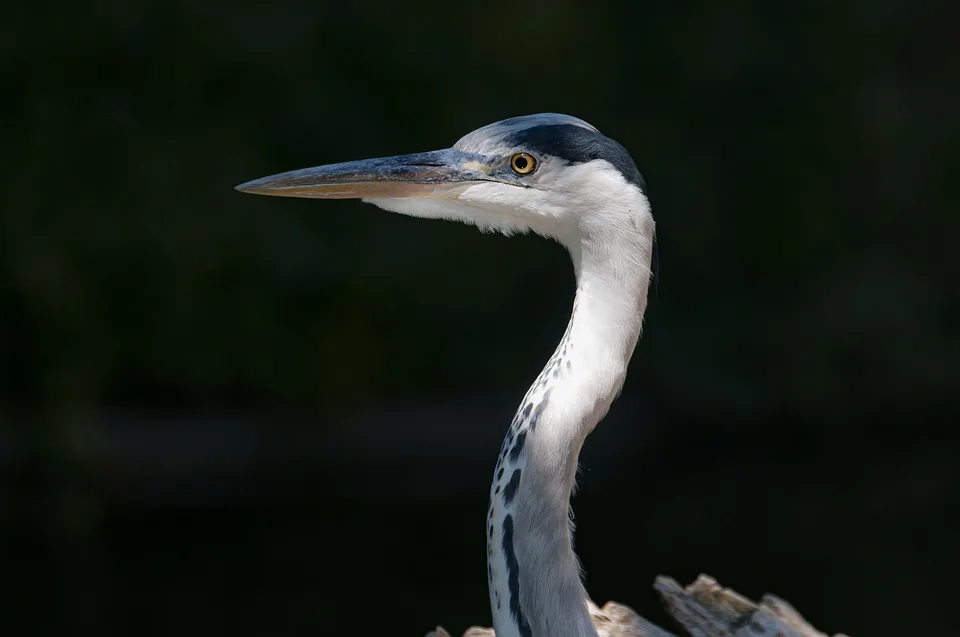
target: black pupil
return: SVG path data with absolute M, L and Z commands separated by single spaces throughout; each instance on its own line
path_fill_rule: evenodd
M 515 166 L 517 169 L 522 171 L 527 169 L 528 165 L 528 161 L 526 157 L 520 156 L 515 158 Z

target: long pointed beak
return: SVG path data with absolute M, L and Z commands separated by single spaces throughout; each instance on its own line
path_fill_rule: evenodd
M 455 197 L 467 185 L 482 181 L 500 181 L 491 176 L 494 167 L 489 158 L 453 149 L 435 151 L 339 163 L 291 171 L 261 178 L 236 186 L 236 190 L 247 193 L 287 197 L 336 199 L 367 198 Z

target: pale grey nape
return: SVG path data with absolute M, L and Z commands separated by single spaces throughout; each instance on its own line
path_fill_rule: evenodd
M 266 177 L 238 186 L 240 191 L 282 196 L 322 198 L 360 198 L 387 210 L 419 217 L 455 220 L 506 233 L 533 231 L 561 242 L 570 252 L 577 283 L 571 319 L 555 351 L 524 398 L 508 430 L 495 466 L 486 525 L 487 573 L 494 627 L 498 637 L 579 637 L 596 635 L 574 550 L 570 508 L 579 452 L 585 439 L 608 410 L 622 386 L 630 359 L 640 336 L 650 280 L 655 227 L 641 176 L 627 150 L 581 119 L 550 113 L 511 118 L 475 130 L 448 149 L 315 167 Z

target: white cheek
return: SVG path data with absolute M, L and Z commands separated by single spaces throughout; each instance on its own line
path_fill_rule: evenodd
M 469 186 L 458 195 L 458 200 L 464 203 L 480 207 L 491 206 L 504 206 L 504 202 L 508 200 L 509 194 L 508 190 L 513 189 L 513 187 L 491 182 L 483 182 Z
M 553 204 L 549 192 L 535 188 L 527 188 L 495 183 L 482 183 L 470 187 L 460 194 L 459 201 L 486 210 L 493 210 L 512 216 L 520 216 L 529 220 L 540 218 L 560 218 L 563 209 Z

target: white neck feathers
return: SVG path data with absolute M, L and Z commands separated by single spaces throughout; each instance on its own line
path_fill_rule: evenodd
M 572 548 L 572 530 L 569 520 L 569 501 L 574 485 L 578 455 L 586 437 L 606 413 L 622 387 L 629 362 L 640 334 L 651 272 L 653 221 L 645 198 L 638 191 L 635 200 L 611 206 L 596 225 L 582 224 L 575 235 L 563 241 L 571 252 L 577 277 L 577 290 L 572 317 L 561 342 L 525 398 L 504 441 L 493 479 L 487 528 L 490 599 L 497 637 L 579 637 L 596 635 L 586 607 L 586 593 L 580 580 L 579 564 Z

